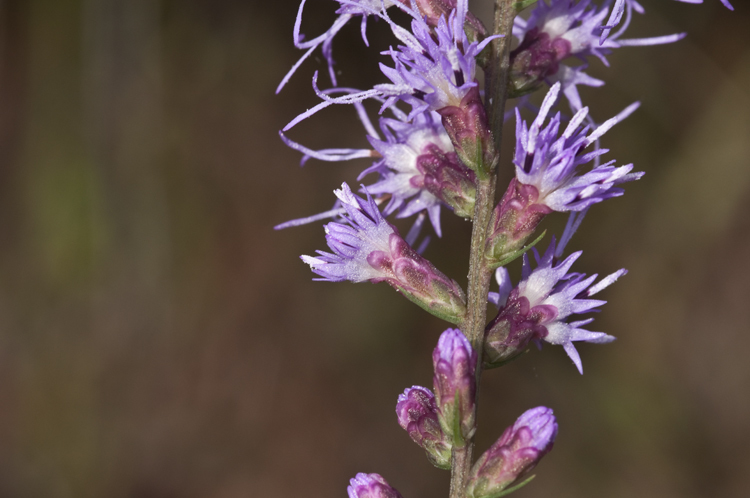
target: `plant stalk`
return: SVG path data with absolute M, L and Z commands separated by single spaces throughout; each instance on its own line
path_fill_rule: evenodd
M 487 299 L 492 273 L 485 255 L 485 248 L 490 219 L 495 202 L 495 192 L 497 173 L 496 169 L 500 154 L 509 69 L 509 57 L 513 20 L 516 14 L 514 0 L 495 0 L 495 9 L 493 34 L 504 34 L 503 38 L 496 39 L 490 44 L 491 55 L 489 64 L 485 69 L 485 105 L 494 140 L 496 155 L 487 179 L 478 179 L 477 191 L 471 241 L 467 307 L 467 314 L 460 327 L 478 354 L 476 373 L 477 399 L 482 368 L 482 347 L 487 319 Z M 453 450 L 451 470 L 450 498 L 464 498 L 465 490 L 471 467 L 474 442 L 472 437 L 463 448 Z

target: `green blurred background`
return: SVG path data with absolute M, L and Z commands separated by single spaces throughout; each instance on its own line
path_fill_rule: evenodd
M 384 286 L 317 283 L 297 256 L 325 247 L 320 224 L 274 233 L 273 224 L 328 209 L 342 180 L 353 181 L 368 162 L 298 166 L 299 154 L 282 145 L 276 130 L 317 101 L 309 84 L 314 69 L 325 69 L 319 58 L 307 62 L 279 97 L 272 91 L 299 54 L 291 45 L 296 0 L 2 0 L 0 8 L 0 497 L 344 497 L 347 480 L 359 471 L 381 473 L 408 498 L 447 496 L 448 473 L 432 468 L 394 420 L 395 397 L 410 384 L 431 384 L 430 352 L 444 326 Z M 602 295 L 610 301 L 593 325 L 618 337 L 614 344 L 580 346 L 586 375 L 580 376 L 560 348 L 547 347 L 485 376 L 481 391 L 478 445 L 481 452 L 525 409 L 545 403 L 559 415 L 560 431 L 555 449 L 538 468 L 538 478 L 517 497 L 750 497 L 750 4 L 737 0 L 732 14 L 714 0 L 700 6 L 645 0 L 649 15 L 636 19 L 633 36 L 689 31 L 689 38 L 672 46 L 622 49 L 612 56 L 610 70 L 593 60 L 591 73 L 609 82 L 604 88 L 582 91 L 596 118 L 603 120 L 638 99 L 643 108 L 603 139 L 612 157 L 648 172 L 643 180 L 627 186 L 627 196 L 594 207 L 570 248 L 585 250 L 577 270 L 605 274 L 624 266 L 632 272 Z M 365 146 L 364 136 L 351 108 L 329 109 L 291 131 L 292 138 L 314 147 Z M 375 50 L 366 50 L 353 22 L 334 43 L 342 84 L 363 87 L 379 81 Z M 470 225 L 444 213 L 444 239 L 435 240 L 425 255 L 464 284 Z M 330 0 L 309 0 L 303 31 L 315 35 L 331 24 L 335 4 Z M 369 34 L 374 48 L 385 48 L 392 41 L 384 23 L 372 22 Z M 507 134 L 501 181 L 510 179 L 511 134 Z M 473 1 L 472 8 L 487 20 L 491 4 Z M 559 233 L 565 217 L 557 216 L 546 227 Z

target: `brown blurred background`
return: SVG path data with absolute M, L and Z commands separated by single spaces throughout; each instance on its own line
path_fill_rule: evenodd
M 0 11 L 0 497 L 212 497 L 344 497 L 347 480 L 359 471 L 381 473 L 408 498 L 447 496 L 448 473 L 433 468 L 395 422 L 395 397 L 410 384 L 431 384 L 430 351 L 445 326 L 382 285 L 316 283 L 297 255 L 325 248 L 321 224 L 274 233 L 272 225 L 327 209 L 341 180 L 353 181 L 368 162 L 298 166 L 299 154 L 282 145 L 276 130 L 317 101 L 309 85 L 313 70 L 324 69 L 319 57 L 306 63 L 279 97 L 273 89 L 300 53 L 290 43 L 297 0 L 3 0 Z M 712 0 L 701 6 L 645 0 L 649 15 L 635 19 L 633 36 L 689 31 L 689 38 L 672 46 L 622 49 L 612 56 L 610 70 L 593 60 L 591 73 L 609 82 L 604 88 L 582 91 L 596 118 L 605 119 L 638 98 L 644 107 L 604 138 L 612 157 L 648 172 L 644 180 L 627 186 L 627 195 L 594 208 L 570 248 L 585 250 L 577 269 L 604 274 L 625 266 L 632 272 L 602 295 L 610 301 L 593 325 L 620 338 L 613 345 L 581 345 L 585 374 L 581 377 L 559 347 L 547 347 L 484 377 L 479 418 L 479 451 L 485 448 L 525 409 L 545 403 L 557 412 L 561 429 L 555 449 L 538 468 L 538 478 L 517 497 L 750 497 L 750 107 L 750 4 L 737 0 L 732 14 Z M 365 87 L 379 81 L 375 50 L 392 43 L 384 23 L 371 22 L 372 51 L 363 47 L 355 22 L 333 44 L 343 85 Z M 329 109 L 293 130 L 291 137 L 316 148 L 366 145 L 351 108 Z M 444 239 L 434 241 L 426 254 L 444 271 L 465 284 L 469 224 L 444 214 Z M 331 24 L 335 4 L 330 0 L 309 0 L 303 31 L 314 36 Z M 512 136 L 507 134 L 501 178 L 509 179 Z M 472 2 L 473 9 L 487 19 L 490 2 Z M 565 218 L 559 215 L 546 226 L 558 234 Z

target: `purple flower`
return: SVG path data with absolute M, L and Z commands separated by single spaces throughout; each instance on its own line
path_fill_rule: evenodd
M 403 394 L 399 395 L 396 409 L 399 425 L 406 430 L 412 440 L 425 450 L 429 461 L 438 468 L 449 469 L 451 465 L 451 444 L 441 429 L 437 413 L 437 406 L 434 394 L 429 389 L 418 386 L 414 386 L 405 390 Z
M 476 498 L 495 497 L 512 491 L 511 486 L 516 489 L 529 481 L 521 481 L 552 448 L 558 428 L 552 409 L 541 406 L 529 410 L 522 414 L 512 426 L 506 429 L 502 436 L 480 457 L 473 467 L 469 479 L 467 497 Z
M 598 148 L 586 153 L 585 149 L 598 141 L 600 137 L 616 124 L 627 117 L 639 106 L 637 102 L 593 130 L 589 125 L 582 126 L 588 115 L 588 108 L 584 107 L 575 114 L 561 134 L 560 130 L 562 119 L 559 112 L 545 125 L 546 119 L 560 92 L 560 84 L 556 83 L 549 91 L 536 118 L 530 127 L 521 118 L 516 108 L 516 148 L 514 158 L 516 174 L 500 202 L 495 208 L 491 222 L 492 231 L 487 240 L 487 255 L 495 265 L 503 265 L 519 255 L 525 243 L 545 216 L 554 211 L 584 211 L 592 205 L 613 197 L 621 196 L 624 192 L 620 184 L 640 178 L 643 172 L 632 172 L 633 164 L 617 167 L 613 166 L 614 161 L 595 166 L 587 172 L 582 172 L 581 167 L 590 162 L 595 161 L 609 150 Z
M 373 184 L 366 186 L 368 192 L 376 197 L 391 198 L 383 210 L 385 217 L 397 212 L 397 218 L 405 218 L 421 212 L 427 212 L 437 235 L 441 236 L 440 217 L 441 206 L 448 205 L 458 216 L 471 217 L 476 193 L 475 174 L 461 163 L 442 124 L 440 116 L 432 111 L 416 115 L 412 121 L 408 121 L 406 115 L 393 108 L 396 118 L 380 117 L 380 126 L 384 140 L 371 123 L 361 103 L 354 103 L 373 149 L 346 149 L 342 148 L 313 150 L 294 142 L 281 133 L 282 140 L 291 147 L 303 153 L 303 164 L 310 158 L 326 161 L 343 161 L 352 159 L 373 157 L 377 160 L 358 176 L 358 181 L 374 172 L 381 178 Z
M 514 358 L 525 351 L 532 340 L 540 345 L 542 341 L 556 345 L 561 345 L 582 374 L 582 363 L 573 342 L 582 341 L 601 344 L 611 342 L 616 338 L 603 333 L 585 330 L 581 327 L 592 322 L 593 318 L 571 322 L 566 321 L 572 315 L 596 311 L 605 301 L 587 299 L 613 283 L 628 271 L 622 269 L 593 284 L 598 275 L 587 276 L 581 273 L 568 273 L 571 266 L 582 255 L 581 251 L 572 254 L 555 267 L 555 238 L 543 256 L 534 249 L 537 268 L 532 271 L 528 256 L 524 255 L 521 283 L 506 294 L 509 287 L 507 271 L 503 268 L 497 270 L 496 275 L 501 288 L 506 290 L 501 294 L 490 293 L 489 300 L 499 306 L 499 315 L 488 325 L 484 345 L 486 366 L 498 366 Z
M 620 39 L 630 23 L 630 13 L 622 28 L 606 40 L 602 41 L 602 24 L 609 10 L 609 1 L 600 9 L 589 0 L 576 1 L 568 0 L 540 0 L 527 20 L 516 16 L 513 33 L 521 42 L 511 54 L 511 96 L 520 96 L 535 90 L 545 81 L 550 82 L 559 81 L 563 83 L 563 91 L 574 110 L 579 110 L 582 106 L 576 85 L 602 86 L 604 82 L 590 77 L 584 73 L 586 65 L 573 67 L 560 64 L 564 60 L 573 56 L 584 61 L 589 56 L 595 56 L 608 66 L 606 56 L 612 49 L 628 46 L 654 45 L 674 42 L 684 37 L 685 33 L 658 37 L 635 39 Z
M 454 447 L 463 447 L 466 439 L 471 438 L 475 430 L 475 406 L 476 384 L 475 376 L 477 355 L 464 335 L 459 329 L 448 329 L 440 336 L 438 344 L 433 353 L 434 378 L 433 380 L 439 421 L 444 433 L 452 438 Z
M 472 217 L 476 191 L 475 174 L 459 160 L 449 137 L 441 123 L 439 116 L 432 112 L 417 114 L 411 123 L 382 117 L 381 124 L 386 140 L 368 137 L 369 141 L 382 158 L 361 174 L 360 178 L 375 171 L 380 174 L 380 180 L 366 188 L 374 195 L 391 195 L 391 200 L 384 210 L 385 215 L 398 211 L 398 218 L 410 216 L 424 210 L 428 212 L 435 231 L 441 234 L 439 217 L 441 205 L 447 204 L 461 217 Z
M 354 194 L 345 182 L 341 189 L 335 192 L 347 214 L 343 218 L 346 224 L 331 221 L 325 226 L 327 243 L 334 253 L 318 252 L 317 257 L 301 256 L 302 260 L 311 266 L 312 270 L 323 278 L 317 280 L 362 282 L 367 281 L 376 282 L 385 281 L 402 293 L 408 298 L 431 313 L 453 323 L 459 323 L 465 312 L 465 296 L 459 285 L 444 275 L 428 261 L 417 253 L 399 234 L 395 227 L 385 220 L 370 195 L 365 200 Z
M 499 35 L 486 37 L 482 42 L 470 42 L 464 30 L 468 9 L 468 0 L 458 0 L 457 4 L 448 17 L 440 16 L 436 27 L 432 29 L 420 12 L 405 6 L 400 8 L 413 17 L 410 32 L 394 23 L 383 9 L 377 10 L 362 5 L 364 10 L 383 19 L 388 22 L 394 34 L 404 45 L 388 51 L 396 67 L 388 67 L 381 63 L 381 70 L 392 82 L 375 85 L 372 89 L 333 99 L 317 89 L 317 74 L 313 81 L 316 92 L 324 101 L 298 116 L 284 127 L 285 132 L 301 121 L 331 104 L 350 104 L 372 98 L 386 99 L 382 109 L 390 107 L 399 99 L 412 106 L 411 117 L 429 110 L 437 111 L 449 106 L 460 106 L 464 97 L 478 85 L 476 81 L 476 57 L 483 48 Z
M 547 126 L 543 127 L 547 116 L 558 96 L 560 88 L 559 82 L 551 88 L 544 100 L 537 117 L 529 128 L 517 110 L 516 147 L 514 161 L 516 168 L 516 177 L 521 184 L 532 186 L 538 191 L 538 198 L 535 203 L 543 205 L 554 211 L 580 211 L 593 204 L 625 193 L 617 185 L 640 178 L 644 173 L 630 173 L 632 165 L 613 167 L 614 161 L 598 166 L 583 174 L 578 174 L 580 167 L 609 151 L 605 149 L 597 149 L 588 153 L 583 153 L 584 149 L 594 143 L 613 126 L 628 116 L 638 107 L 638 103 L 631 105 L 622 112 L 591 131 L 589 126 L 580 126 L 588 114 L 588 108 L 583 108 L 574 115 L 561 135 L 559 131 L 562 122 L 560 112 L 551 118 Z
M 402 498 L 400 493 L 388 484 L 383 477 L 375 473 L 368 474 L 364 473 L 358 473 L 355 477 L 350 480 L 350 484 L 347 489 L 349 498 Z
M 396 50 L 391 49 L 390 54 L 395 64 L 395 69 L 381 64 L 381 70 L 393 83 L 374 86 L 386 99 L 386 106 L 400 99 L 413 106 L 413 113 L 423 112 L 428 109 L 436 111 L 449 106 L 460 106 L 461 102 L 471 89 L 477 86 L 476 77 L 476 57 L 483 48 L 498 36 L 487 37 L 481 43 L 469 42 L 464 29 L 465 20 L 468 10 L 468 0 L 458 0 L 456 9 L 452 10 L 448 18 L 441 17 L 434 32 L 421 16 L 412 11 L 413 19 L 411 33 L 392 24 L 394 35 L 405 44 Z

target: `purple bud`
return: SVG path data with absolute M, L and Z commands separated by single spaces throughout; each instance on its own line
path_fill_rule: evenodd
M 521 44 L 510 53 L 511 68 L 508 93 L 510 98 L 519 97 L 536 90 L 541 87 L 546 79 L 557 74 L 561 60 L 567 57 L 571 51 L 571 42 L 563 38 L 551 38 L 548 33 L 540 31 L 537 26 L 526 33 Z
M 424 17 L 427 24 L 433 27 L 437 27 L 441 17 L 448 19 L 452 10 L 457 7 L 457 0 L 416 0 L 416 4 L 420 12 Z M 477 35 L 486 36 L 486 29 L 481 21 L 470 12 L 467 11 L 464 27 L 470 37 L 476 39 Z M 405 0 L 399 0 L 408 6 L 409 2 Z
M 415 386 L 405 390 L 403 394 L 399 395 L 396 409 L 399 425 L 405 429 L 414 442 L 424 449 L 430 462 L 438 468 L 449 469 L 451 465 L 451 445 L 441 429 L 437 413 L 437 407 L 434 395 L 429 389 L 419 386 Z
M 350 484 L 347 489 L 349 498 L 402 498 L 401 494 L 387 483 L 383 477 L 375 473 L 368 474 L 364 473 L 358 473 L 355 477 L 350 480 Z
M 439 421 L 444 433 L 452 438 L 453 446 L 462 448 L 466 440 L 473 435 L 475 428 L 475 405 L 476 383 L 475 375 L 477 359 L 477 355 L 464 335 L 459 329 L 447 329 L 441 336 L 437 346 L 433 352 L 434 378 L 434 385 Z
M 461 99 L 459 105 L 449 105 L 436 110 L 442 117 L 442 122 L 451 140 L 458 155 L 467 167 L 481 175 L 490 171 L 494 166 L 495 154 L 494 143 L 483 103 L 477 85 L 469 89 Z
M 493 212 L 491 220 L 491 231 L 486 243 L 488 258 L 494 262 L 502 262 L 507 265 L 509 257 L 520 250 L 545 216 L 553 211 L 550 208 L 539 202 L 539 191 L 534 185 L 524 185 L 514 178 L 510 183 L 502 199 Z
M 536 465 L 546 453 L 552 449 L 558 427 L 552 409 L 541 406 L 527 411 L 519 417 L 512 427 L 507 428 L 503 434 L 479 459 L 473 467 L 467 489 L 467 496 L 474 498 L 497 496 L 504 490 L 520 483 Z
M 416 158 L 416 167 L 424 175 L 421 179 L 424 188 L 433 195 L 453 208 L 455 214 L 467 218 L 472 218 L 476 196 L 476 174 L 464 165 L 455 152 L 445 153 L 435 146 L 428 146 L 424 153 Z

